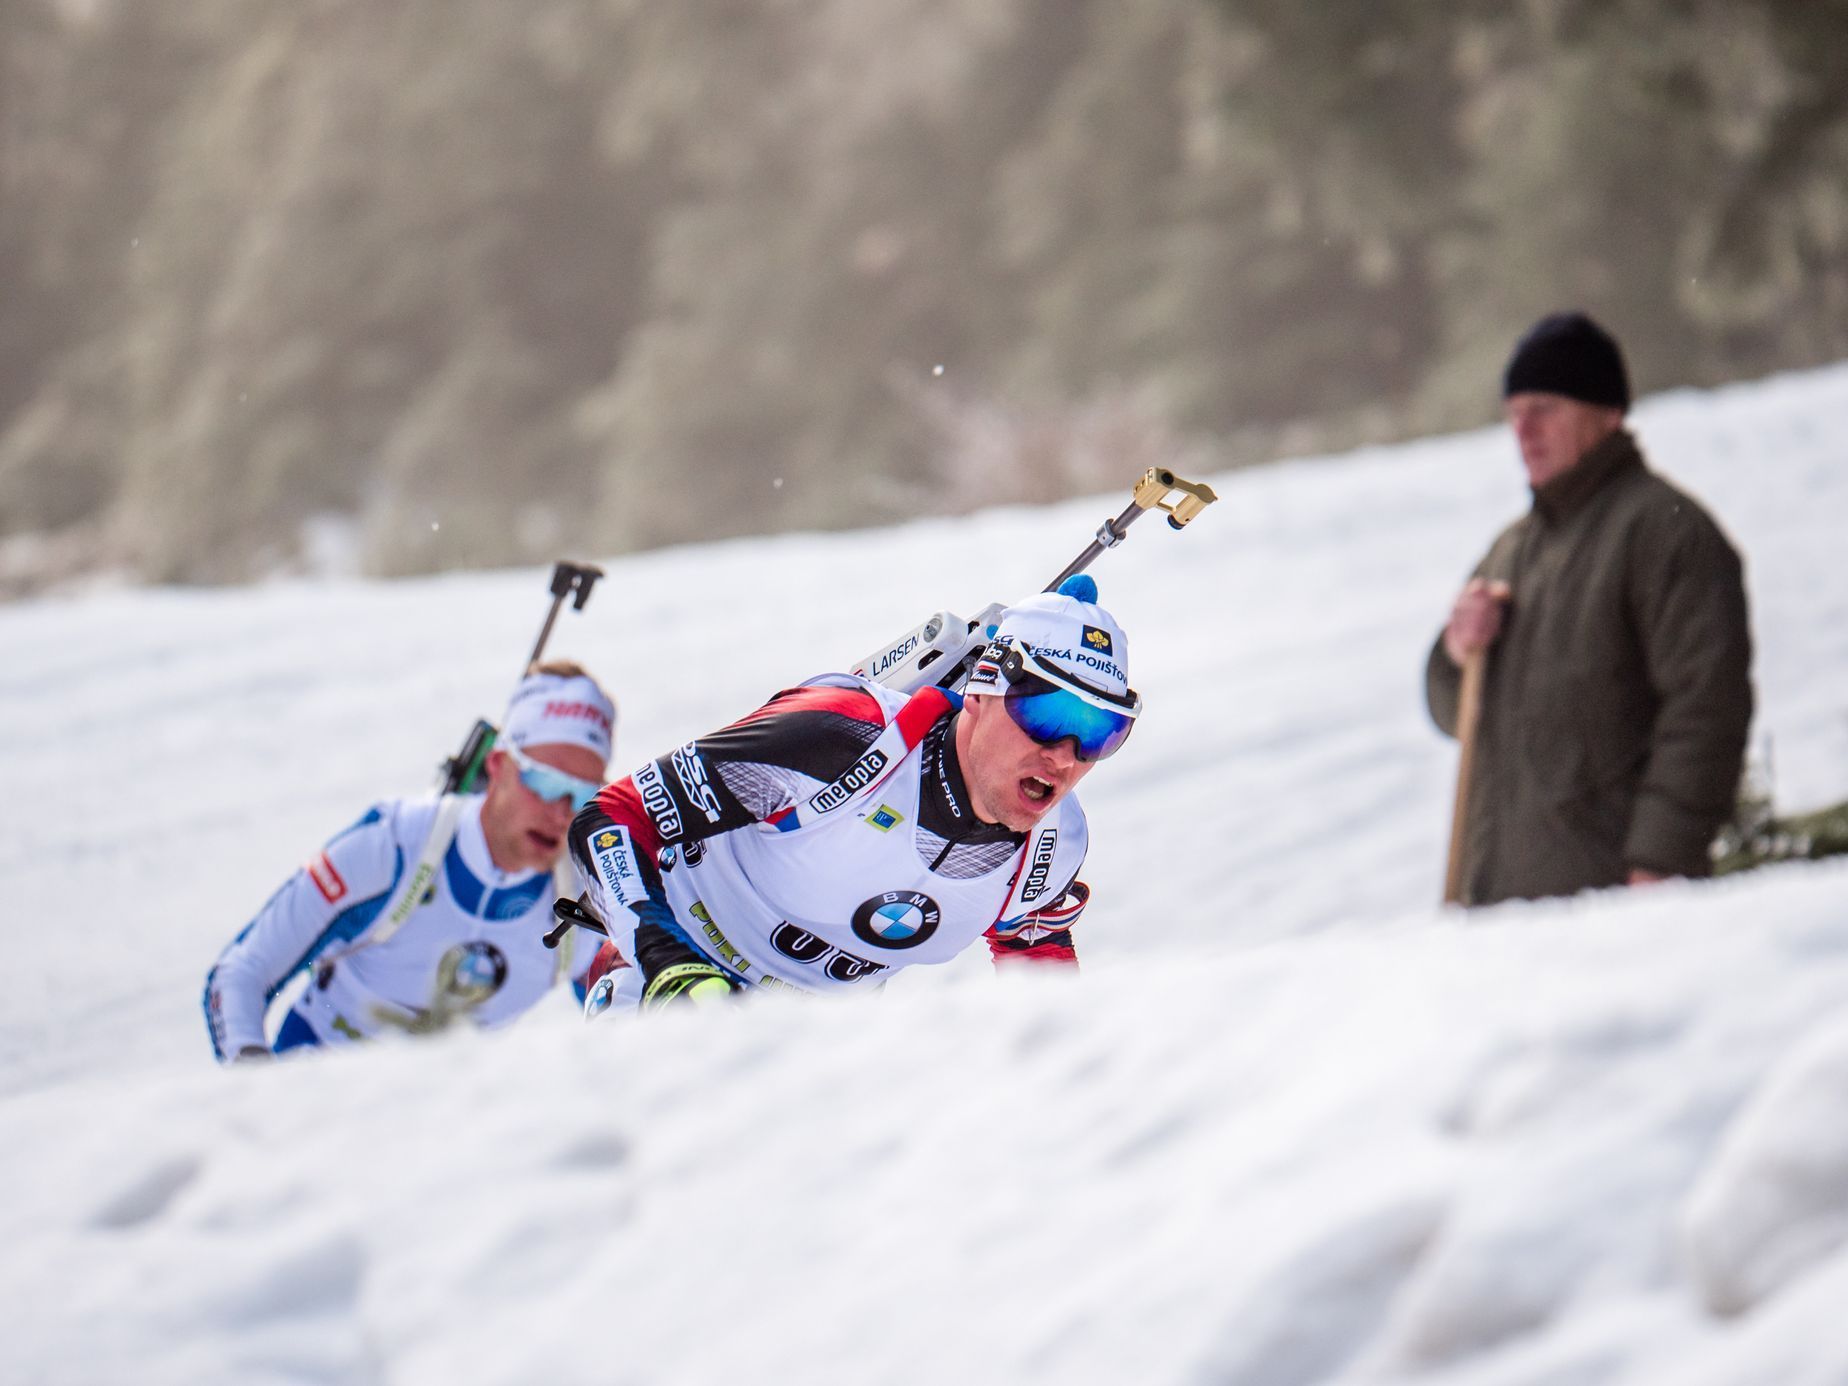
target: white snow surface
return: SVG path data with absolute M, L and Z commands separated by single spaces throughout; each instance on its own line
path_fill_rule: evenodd
M 1079 978 L 997 979 L 981 957 L 901 977 L 883 996 L 583 1024 L 562 996 L 515 1026 L 235 1071 L 214 1068 L 197 999 L 212 958 L 287 872 L 376 797 L 422 790 L 476 715 L 496 716 L 548 603 L 541 569 L 399 582 L 309 581 L 224 591 L 100 590 L 0 607 L 0 950 L 0 1381 L 62 1383 L 1166 1382 L 1266 1386 L 1377 1382 L 1491 1385 L 1848 1383 L 1848 866 L 1825 863 L 1462 915 L 1437 908 L 1456 752 L 1425 719 L 1421 666 L 1460 579 L 1526 497 L 1511 443 L 1500 429 L 1211 478 L 1222 499 L 1179 535 L 1150 518 L 1091 570 L 1126 629 L 1148 712 L 1134 739 L 1083 785 L 1094 840 Z M 587 611 L 562 615 L 550 651 L 583 659 L 617 688 L 623 767 L 712 729 L 807 674 L 845 665 L 941 606 L 965 612 L 1036 589 L 1127 502 L 1124 493 L 872 532 L 733 542 L 613 560 Z M 1745 551 L 1758 651 L 1755 751 L 1771 743 L 1781 808 L 1848 798 L 1848 366 L 1647 400 L 1632 420 L 1654 465 L 1710 505 Z

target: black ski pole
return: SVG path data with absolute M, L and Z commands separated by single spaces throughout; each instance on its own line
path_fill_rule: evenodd
M 546 947 L 555 949 L 572 928 L 581 927 L 593 933 L 609 937 L 608 930 L 601 919 L 588 909 L 583 896 L 576 899 L 561 897 L 555 900 L 553 908 L 554 922 L 542 937 Z

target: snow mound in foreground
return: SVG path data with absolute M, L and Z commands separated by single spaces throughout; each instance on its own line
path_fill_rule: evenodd
M 0 1326 L 28 1379 L 178 1381 L 1208 1380 L 1252 1386 L 1331 1381 L 1681 1381 L 1719 1345 L 1750 1381 L 1810 1360 L 1848 1361 L 1848 1328 L 1809 1301 L 1848 1284 L 1840 1162 L 1842 1030 L 1804 1039 L 1848 1001 L 1847 870 L 1798 866 L 1712 887 L 1680 886 L 1454 918 L 1409 917 L 1370 933 L 1201 957 L 1169 952 L 1088 968 L 1080 980 L 977 981 L 828 1005 L 765 1001 L 726 1013 L 578 1025 L 561 1014 L 498 1036 L 469 1035 L 153 1084 L 105 1078 L 7 1099 L 9 1201 L 1 1218 Z M 1684 1220 L 1696 1253 L 1685 1266 L 1672 1252 Z
M 1729 1130 L 1690 1199 L 1683 1230 L 1690 1263 L 1705 1304 L 1716 1314 L 1743 1314 L 1829 1258 L 1837 1256 L 1848 1241 L 1848 1023 L 1838 1021 L 1808 1037 L 1768 1075 Z

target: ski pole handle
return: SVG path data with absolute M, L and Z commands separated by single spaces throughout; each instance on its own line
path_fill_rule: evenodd
M 1167 468 L 1150 468 L 1134 486 L 1131 504 L 1113 519 L 1106 519 L 1092 542 L 1042 590 L 1053 593 L 1068 578 L 1084 570 L 1099 554 L 1123 541 L 1128 525 L 1148 510 L 1158 508 L 1167 513 L 1169 526 L 1178 530 L 1218 498 L 1209 486 L 1182 480 Z
M 550 585 L 553 600 L 527 663 L 526 668 L 539 661 L 566 596 L 574 596 L 573 609 L 581 611 L 589 599 L 594 584 L 604 573 L 597 566 L 560 561 L 555 564 Z
M 553 909 L 555 923 L 543 934 L 543 942 L 548 949 L 555 949 L 572 928 L 579 927 L 609 938 L 608 928 L 583 902 L 581 895 L 577 900 L 562 896 L 555 901 Z

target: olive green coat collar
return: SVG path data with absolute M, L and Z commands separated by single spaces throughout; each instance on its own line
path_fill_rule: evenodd
M 1549 524 L 1560 524 L 1582 510 L 1596 492 L 1615 477 L 1644 466 L 1640 452 L 1629 430 L 1621 427 L 1590 448 L 1575 465 L 1542 486 L 1532 489 L 1534 510 Z

